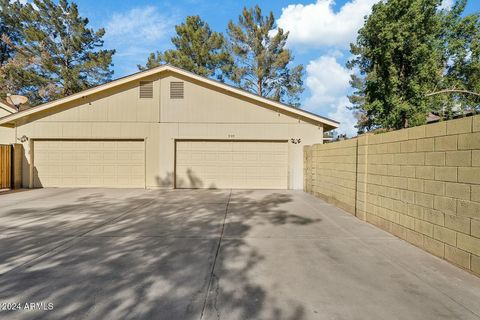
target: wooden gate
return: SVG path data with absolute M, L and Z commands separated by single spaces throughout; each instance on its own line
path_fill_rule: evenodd
M 12 158 L 11 145 L 0 145 L 0 189 L 4 189 L 11 188 L 11 172 Z

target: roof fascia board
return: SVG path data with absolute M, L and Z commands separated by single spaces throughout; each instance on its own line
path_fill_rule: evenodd
M 198 81 L 203 82 L 208 84 L 236 94 L 242 96 L 250 98 L 256 101 L 276 107 L 289 113 L 297 114 L 309 119 L 329 125 L 336 128 L 340 125 L 338 122 L 328 119 L 322 117 L 308 112 L 301 109 L 285 105 L 267 98 L 263 97 L 247 92 L 244 90 L 231 86 L 206 78 L 202 77 L 175 67 L 167 66 L 170 71 L 183 75 L 188 78 L 192 78 Z
M 338 122 L 316 115 L 306 111 L 289 106 L 283 104 L 245 91 L 241 89 L 203 77 L 199 76 L 187 71 L 168 65 L 164 65 L 159 67 L 154 68 L 115 80 L 105 84 L 92 88 L 83 91 L 64 98 L 59 99 L 51 102 L 6 116 L 0 119 L 0 125 L 4 125 L 17 119 L 58 106 L 98 93 L 104 90 L 164 72 L 169 71 L 175 74 L 179 74 L 185 77 L 193 79 L 235 94 L 241 97 L 245 97 L 258 102 L 269 105 L 284 111 L 290 114 L 295 114 L 319 123 L 335 128 L 339 126 Z
M 19 112 L 5 117 L 0 119 L 0 125 L 5 123 L 11 121 L 39 112 L 70 102 L 92 95 L 107 89 L 150 76 L 161 72 L 164 66 L 154 68 L 146 71 L 137 73 L 133 75 L 118 79 L 102 85 L 88 89 L 66 97 Z
M 0 101 L 0 108 L 1 108 L 8 112 L 12 114 L 12 113 L 16 113 L 18 111 L 15 108 L 5 103 Z

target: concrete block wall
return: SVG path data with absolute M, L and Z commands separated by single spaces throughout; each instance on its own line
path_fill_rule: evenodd
M 305 150 L 313 150 L 308 164 L 312 173 L 310 179 L 305 179 L 306 191 L 334 203 L 338 200 L 338 205 L 360 218 L 381 228 L 435 255 L 445 259 L 456 265 L 480 275 L 480 116 L 475 116 L 381 134 L 368 134 L 352 140 L 323 145 L 310 146 Z
M 304 146 L 304 175 L 303 173 L 304 181 L 304 191 L 311 193 L 312 191 L 312 160 L 313 148 L 314 147 L 306 145 L 308 146 Z
M 352 213 L 355 212 L 356 169 L 356 160 L 357 144 L 356 140 L 348 140 L 336 143 L 321 144 L 310 146 L 306 146 L 304 150 L 306 161 L 304 165 L 305 174 L 304 179 L 306 187 L 305 191 L 309 192 Z

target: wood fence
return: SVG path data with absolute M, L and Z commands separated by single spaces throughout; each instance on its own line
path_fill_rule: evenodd
M 12 156 L 12 149 L 11 145 L 0 145 L 0 189 L 6 189 L 11 188 Z

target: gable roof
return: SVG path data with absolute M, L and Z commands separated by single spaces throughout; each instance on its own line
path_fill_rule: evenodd
M 109 82 L 77 93 L 69 96 L 40 105 L 0 118 L 0 126 L 6 126 L 10 127 L 15 126 L 16 120 L 26 117 L 30 115 L 50 109 L 75 100 L 80 99 L 129 82 L 136 81 L 146 77 L 165 72 L 170 72 L 211 86 L 234 94 L 244 99 L 250 99 L 263 104 L 268 105 L 286 113 L 299 116 L 305 118 L 314 123 L 323 125 L 325 132 L 339 127 L 339 122 L 323 117 L 307 111 L 272 100 L 249 92 L 227 84 L 198 75 L 170 65 L 163 65 L 158 67 L 143 71 L 127 76 Z

